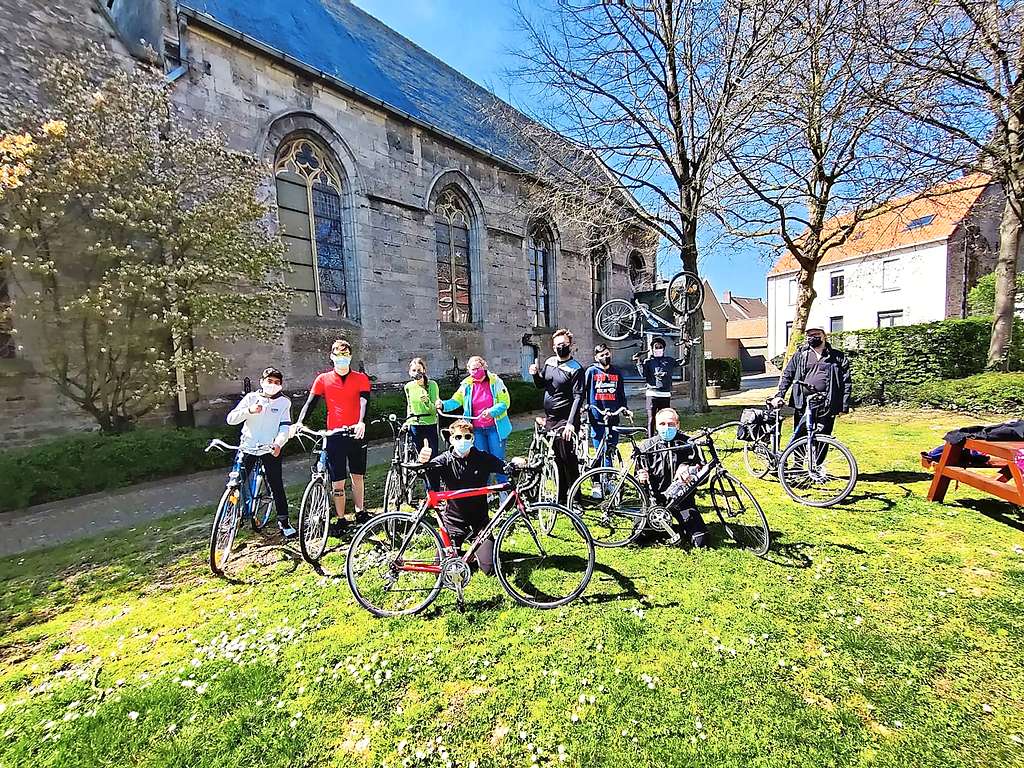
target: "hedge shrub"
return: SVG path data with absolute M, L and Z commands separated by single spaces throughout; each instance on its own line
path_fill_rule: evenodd
M 119 435 L 95 433 L 73 434 L 35 446 L 0 452 L 0 512 L 121 487 L 140 482 L 226 466 L 229 458 L 222 452 L 203 453 L 210 439 L 219 438 L 232 443 L 237 441 L 240 427 L 224 426 L 204 428 L 141 428 Z M 543 393 L 530 382 L 506 380 L 511 396 L 511 414 L 541 408 Z M 398 390 L 373 395 L 368 410 L 368 422 L 392 412 L 405 416 L 404 394 Z M 326 411 L 322 400 L 304 421 L 313 428 L 324 428 Z M 368 424 L 367 433 L 371 439 L 391 437 L 390 426 L 382 424 Z M 297 441 L 290 441 L 285 448 L 285 454 L 299 453 L 302 449 Z M 295 397 L 292 416 L 297 418 L 302 402 Z M 442 397 L 452 393 L 442 386 Z
M 838 332 L 828 337 L 832 346 L 846 350 L 850 358 L 854 382 L 853 396 L 860 402 L 883 403 L 900 401 L 907 397 L 911 388 L 931 381 L 966 378 L 984 371 L 991 329 L 991 318 L 956 319 L 898 327 Z M 1024 351 L 1024 325 L 1017 319 L 1015 326 L 1013 347 L 1010 354 L 1011 370 L 1020 370 Z
M 1000 413 L 1020 413 L 1024 408 L 1024 373 L 993 373 L 989 372 L 961 379 L 928 382 L 909 389 L 904 398 L 905 403 L 919 406 L 961 411 Z
M 720 384 L 723 390 L 738 390 L 740 386 L 742 371 L 739 359 L 733 358 L 710 358 L 705 360 L 705 377 L 707 382 L 716 381 Z

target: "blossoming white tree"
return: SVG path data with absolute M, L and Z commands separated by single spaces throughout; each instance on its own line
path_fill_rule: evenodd
M 259 194 L 267 172 L 253 157 L 230 151 L 217 129 L 180 120 L 161 73 L 140 67 L 128 70 L 107 54 L 91 52 L 41 63 L 42 98 L 6 115 L 0 139 L 0 265 L 14 276 L 13 324 L 31 321 L 39 325 L 38 340 L 44 371 L 60 392 L 93 416 L 104 431 L 120 431 L 194 385 L 198 374 L 224 375 L 233 368 L 223 348 L 242 337 L 272 338 L 280 334 L 288 306 L 282 246 L 269 225 L 270 210 Z

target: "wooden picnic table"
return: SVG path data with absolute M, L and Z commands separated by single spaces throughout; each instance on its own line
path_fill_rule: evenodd
M 928 500 L 942 502 L 951 481 L 957 481 L 1020 506 L 1024 506 L 1024 476 L 1014 460 L 1015 453 L 1024 448 L 1024 441 L 992 441 L 977 439 L 968 439 L 962 443 L 947 443 L 938 461 L 933 464 L 934 474 L 928 495 Z M 965 449 L 972 449 L 989 457 L 986 467 L 970 468 L 963 466 L 962 460 Z M 997 474 L 984 474 L 977 469 L 998 469 Z

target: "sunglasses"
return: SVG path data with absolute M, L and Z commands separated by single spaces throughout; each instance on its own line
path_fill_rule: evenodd
M 451 440 L 456 441 L 465 441 L 472 440 L 473 438 L 472 434 L 451 434 Z

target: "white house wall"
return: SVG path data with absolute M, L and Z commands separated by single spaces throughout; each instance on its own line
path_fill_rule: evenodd
M 903 315 L 898 324 L 904 325 L 945 319 L 947 257 L 945 240 L 896 250 L 820 267 L 815 277 L 816 298 L 810 311 L 809 326 L 830 329 L 831 317 L 843 317 L 843 330 L 877 328 L 878 313 L 901 310 Z M 786 324 L 794 319 L 796 293 L 788 285 L 796 278 L 796 273 L 768 277 L 767 288 L 770 357 L 782 353 L 786 346 Z M 894 259 L 898 262 L 898 272 L 894 290 L 883 290 L 883 263 Z M 832 298 L 830 292 L 832 274 L 842 271 L 846 288 L 843 296 Z

